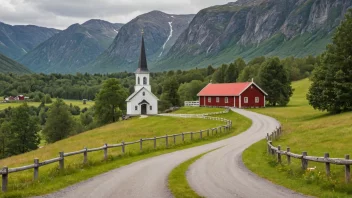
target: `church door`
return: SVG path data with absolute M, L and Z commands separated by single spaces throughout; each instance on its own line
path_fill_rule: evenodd
M 147 113 L 147 104 L 142 104 L 141 107 L 141 113 L 142 115 L 146 115 Z

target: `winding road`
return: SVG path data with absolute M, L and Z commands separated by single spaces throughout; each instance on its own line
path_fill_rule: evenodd
M 191 158 L 211 150 L 218 148 L 220 149 L 207 154 L 193 164 L 187 174 L 187 177 L 193 189 L 200 195 L 207 197 L 216 197 L 220 198 L 235 197 L 266 197 L 270 198 L 281 197 L 303 197 L 303 196 L 287 189 L 273 184 L 256 176 L 244 167 L 242 163 L 241 156 L 243 150 L 264 137 L 266 133 L 273 131 L 280 124 L 274 119 L 266 116 L 240 109 L 234 109 L 232 110 L 243 115 L 251 119 L 253 123 L 249 129 L 239 135 L 220 141 L 205 145 L 178 151 L 154 157 L 131 164 L 108 172 L 64 189 L 52 194 L 46 195 L 41 197 L 82 197 L 86 198 L 107 197 L 140 198 L 138 197 L 155 198 L 162 198 L 173 197 L 168 188 L 167 178 L 172 169 L 181 163 Z

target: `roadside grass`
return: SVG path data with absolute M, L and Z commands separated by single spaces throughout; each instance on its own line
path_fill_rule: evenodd
M 224 111 L 224 108 L 212 108 L 196 107 L 183 107 L 171 113 L 178 114 L 199 114 L 215 112 L 219 112 Z
M 189 185 L 187 178 L 187 172 L 189 168 L 189 166 L 202 157 L 206 154 L 211 152 L 215 150 L 211 150 L 211 151 L 201 154 L 184 162 L 173 169 L 168 178 L 168 186 L 175 198 L 201 198 Z
M 272 143 L 276 146 L 281 145 L 282 150 L 289 146 L 292 152 L 300 154 L 306 150 L 310 156 L 319 156 L 323 157 L 324 153 L 328 152 L 331 158 L 344 158 L 345 154 L 351 154 L 352 128 L 352 112 L 336 115 L 332 115 L 328 113 L 314 110 L 308 103 L 306 96 L 310 83 L 307 79 L 304 80 L 292 83 L 295 90 L 293 97 L 287 107 L 281 107 L 261 109 L 253 109 L 252 111 L 271 116 L 279 120 L 283 127 L 284 132 L 282 137 L 278 140 Z M 291 189 L 298 192 L 319 197 L 352 197 L 352 184 L 345 184 L 344 173 L 344 166 L 331 165 L 331 177 L 327 178 L 325 175 L 325 164 L 319 163 L 309 162 L 309 167 L 317 167 L 314 171 L 308 172 L 300 168 L 301 162 L 297 159 L 291 159 L 292 165 L 287 165 L 285 156 L 283 159 L 283 165 L 277 163 L 275 158 L 266 154 L 266 141 L 262 140 L 248 148 L 243 154 L 243 159 L 244 163 L 250 170 L 263 177 L 273 182 Z
M 177 137 L 175 146 L 172 138 L 169 138 L 169 148 L 165 148 L 165 140 L 157 140 L 158 149 L 154 151 L 152 142 L 143 142 L 143 152 L 139 152 L 139 144 L 126 146 L 126 154 L 122 155 L 121 148 L 109 149 L 108 152 L 109 157 L 107 161 L 103 161 L 103 151 L 99 152 L 88 153 L 89 164 L 82 165 L 83 156 L 74 156 L 65 158 L 65 171 L 58 171 L 58 163 L 40 167 L 39 181 L 33 182 L 33 170 L 9 174 L 9 189 L 7 193 L 0 194 L 1 197 L 23 197 L 47 194 L 102 173 L 149 157 L 155 156 L 174 151 L 204 144 L 219 140 L 241 132 L 250 126 L 249 120 L 233 112 L 230 112 L 222 117 L 231 117 L 234 126 L 230 134 L 223 135 L 221 134 L 211 137 L 203 137 L 201 142 L 198 136 L 194 135 L 195 141 L 191 142 L 189 136 L 185 136 L 185 143 L 182 143 L 181 137 Z M 136 118 L 129 120 L 112 124 L 80 134 L 44 147 L 35 151 L 5 159 L 0 161 L 1 166 L 17 167 L 23 165 L 33 163 L 33 158 L 38 158 L 41 160 L 57 157 L 59 151 L 66 151 L 66 152 L 83 149 L 85 146 L 89 148 L 102 146 L 105 143 L 119 143 L 123 141 L 133 141 L 141 138 L 165 135 L 190 131 L 196 131 L 225 124 L 223 122 L 199 119 L 191 119 L 162 117 L 156 116 L 142 119 Z M 237 126 L 237 122 L 242 124 Z

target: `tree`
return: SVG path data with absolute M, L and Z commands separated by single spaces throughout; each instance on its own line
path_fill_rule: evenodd
M 289 75 L 287 71 L 281 63 L 279 58 L 275 57 L 276 58 L 271 58 L 265 61 L 262 66 L 259 76 L 260 82 L 261 87 L 266 91 L 268 95 L 266 98 L 272 106 L 276 106 L 277 104 L 283 106 L 287 105 L 293 93 L 290 80 Z
M 212 80 L 214 83 L 224 83 L 225 81 L 225 77 L 228 66 L 226 64 L 222 64 L 222 66 L 220 67 L 213 73 Z
M 168 104 L 172 106 L 179 106 L 180 104 L 180 100 L 179 96 L 178 91 L 179 84 L 176 78 L 170 78 L 166 80 L 165 80 L 163 84 L 163 92 L 161 96 L 161 100 L 164 101 L 165 104 Z
M 57 99 L 51 106 L 48 112 L 47 111 L 47 116 L 46 123 L 42 132 L 47 142 L 52 143 L 63 139 L 68 137 L 69 136 L 74 133 L 75 122 L 69 110 L 69 108 L 62 99 Z
M 7 152 L 10 155 L 14 155 L 24 153 L 32 150 L 37 149 L 40 142 L 40 138 L 38 134 L 39 128 L 38 122 L 39 122 L 37 118 L 28 106 L 26 102 L 24 104 L 16 108 L 12 109 L 11 118 L 8 124 L 5 124 L 5 129 L 9 130 L 10 136 L 9 143 L 7 146 Z
M 352 96 L 352 44 L 352 10 L 350 9 L 345 16 L 346 18 L 337 29 L 337 30 L 333 38 L 332 44 L 328 45 L 326 50 L 322 57 L 322 63 L 314 69 L 312 78 L 311 79 L 312 83 L 307 96 L 310 105 L 314 108 L 323 111 L 327 111 L 333 113 L 338 113 L 346 111 L 352 111 L 352 104 L 351 100 Z
M 179 86 L 178 91 L 178 95 L 179 93 L 181 103 L 183 103 L 185 101 L 190 101 L 197 100 L 198 98 L 197 94 L 205 87 L 207 83 L 198 80 L 194 80 L 189 83 L 184 83 Z
M 96 96 L 95 107 L 95 116 L 100 124 L 106 124 L 115 122 L 119 120 L 119 119 L 122 115 L 122 109 L 125 109 L 125 99 L 127 98 L 128 94 L 127 90 L 121 86 L 120 82 L 116 79 L 112 78 L 105 81 L 100 91 Z

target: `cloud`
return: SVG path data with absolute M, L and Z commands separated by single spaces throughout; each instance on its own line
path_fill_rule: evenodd
M 214 5 L 225 4 L 231 1 L 227 0 L 1 0 L 0 9 L 0 21 L 11 24 L 31 24 L 48 27 L 52 27 L 60 29 L 65 29 L 70 25 L 76 23 L 82 23 L 93 18 L 97 18 L 116 23 L 126 23 L 137 16 L 144 13 L 154 10 L 159 10 L 167 13 L 176 14 L 194 14 L 204 8 Z

